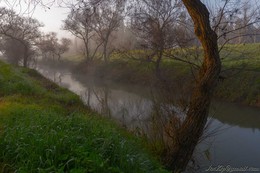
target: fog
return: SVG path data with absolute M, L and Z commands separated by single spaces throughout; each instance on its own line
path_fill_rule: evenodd
M 152 149 L 168 168 L 175 170 L 189 168 L 193 171 L 203 172 L 210 165 L 219 165 L 229 163 L 241 167 L 251 163 L 257 166 L 260 154 L 255 143 L 259 142 L 259 108 L 253 108 L 249 106 L 242 107 L 230 101 L 251 105 L 259 106 L 258 90 L 259 68 L 260 18 L 260 8 L 244 1 L 227 0 L 222 3 L 206 3 L 208 9 L 214 11 L 203 22 L 198 24 L 189 14 L 182 1 L 142 1 L 107 0 L 101 1 L 78 1 L 74 4 L 54 1 L 50 3 L 43 1 L 37 5 L 26 1 L 0 1 L 0 56 L 5 58 L 8 62 L 18 66 L 35 69 L 47 78 L 79 95 L 87 108 L 96 111 L 102 116 L 113 120 L 136 136 L 145 138 Z M 194 27 L 201 25 L 202 30 L 195 33 Z M 234 148 L 237 142 L 242 142 L 242 148 Z M 240 157 L 233 160 L 239 151 Z M 215 133 L 223 130 L 227 133 Z M 178 161 L 183 160 L 184 164 Z
M 9 9 L 12 9 L 20 15 L 29 16 L 37 19 L 45 25 L 41 28 L 42 32 L 57 32 L 58 34 L 58 38 L 66 37 L 73 38 L 71 34 L 61 29 L 62 24 L 62 20 L 64 20 L 67 16 L 69 12 L 69 8 L 62 7 L 61 4 L 57 3 L 50 4 L 46 1 L 43 1 L 47 3 L 43 5 L 39 4 L 29 1 L 18 1 L 10 0 L 12 1 L 1 0 L 0 3 L 0 7 L 5 7 Z M 33 4 L 28 4 L 28 2 L 30 2 Z

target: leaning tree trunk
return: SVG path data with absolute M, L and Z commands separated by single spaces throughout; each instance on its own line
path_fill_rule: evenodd
M 217 35 L 211 28 L 209 18 L 209 13 L 205 5 L 199 0 L 182 0 L 189 13 L 192 18 L 194 25 L 195 33 L 202 45 L 204 52 L 204 57 L 203 64 L 200 70 L 197 78 L 197 82 L 193 90 L 186 118 L 183 123 L 179 130 L 177 135 L 179 138 L 170 154 L 171 158 L 168 163 L 170 168 L 171 168 L 175 171 L 184 171 L 192 156 L 194 150 L 200 138 L 203 133 L 204 128 L 207 121 L 210 104 L 212 98 L 213 92 L 216 86 L 219 76 L 221 68 L 221 63 L 218 50 L 217 39 Z

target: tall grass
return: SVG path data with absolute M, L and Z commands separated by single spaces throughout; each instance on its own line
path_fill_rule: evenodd
M 137 139 L 126 132 L 109 120 L 105 119 L 85 108 L 79 97 L 65 89 L 61 88 L 42 77 L 35 71 L 22 68 L 15 68 L 0 62 L 0 157 L 0 172 L 17 172 L 21 173 L 46 172 L 66 172 L 75 173 L 96 172 L 100 173 L 105 172 L 167 172 L 162 167 L 149 153 L 143 146 L 141 139 Z
M 111 124 L 93 117 L 77 114 L 66 117 L 58 115 L 54 112 L 38 110 L 19 110 L 16 115 L 9 119 L 4 128 L 4 131 L 0 139 L 0 147 L 2 150 L 0 157 L 2 162 L 7 164 L 14 170 L 20 172 L 130 172 L 163 172 L 155 162 L 137 146 L 134 141 L 128 139 L 115 128 Z

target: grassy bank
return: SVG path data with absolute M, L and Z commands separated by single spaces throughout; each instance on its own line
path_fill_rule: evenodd
M 78 172 L 86 172 L 166 172 L 151 156 L 143 147 L 142 142 L 133 137 L 113 123 L 101 117 L 84 107 L 78 96 L 60 87 L 44 78 L 35 71 L 23 68 L 13 67 L 0 61 L 0 172 Z
M 227 45 L 221 52 L 222 63 L 223 65 L 220 82 L 215 93 L 215 97 L 222 100 L 260 107 L 260 44 L 245 44 L 241 45 Z M 157 84 L 156 78 L 154 72 L 154 64 L 148 62 L 135 60 L 123 57 L 125 56 L 116 55 L 116 58 L 113 58 L 109 64 L 105 64 L 101 62 L 95 63 L 88 66 L 84 63 L 79 63 L 75 71 L 79 71 L 80 68 L 83 72 L 94 76 L 100 79 L 127 84 L 135 84 L 143 86 L 148 86 Z M 184 63 L 174 60 L 164 59 L 161 64 L 162 76 L 168 80 L 168 84 L 178 88 L 179 87 L 188 86 L 194 79 L 190 66 Z

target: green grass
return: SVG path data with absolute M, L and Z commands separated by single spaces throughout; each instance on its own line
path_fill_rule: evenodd
M 218 89 L 217 87 L 216 95 L 218 98 L 234 102 L 237 102 L 249 105 L 260 106 L 260 44 L 242 44 L 240 45 L 227 45 L 221 53 L 223 68 L 222 75 L 226 77 L 224 81 L 220 83 Z
M 79 55 L 81 54 L 77 55 L 72 55 L 66 56 L 62 59 L 65 60 L 75 62 L 79 62 L 84 61 L 84 55 Z
M 129 134 L 109 120 L 105 119 L 85 108 L 79 97 L 65 89 L 60 87 L 44 78 L 35 71 L 18 67 L 15 68 L 0 61 L 0 164 L 0 172 L 17 172 L 21 173 L 40 172 L 68 172 L 72 173 L 99 172 L 167 172 L 162 167 L 149 153 L 145 148 L 141 139 L 137 139 Z

